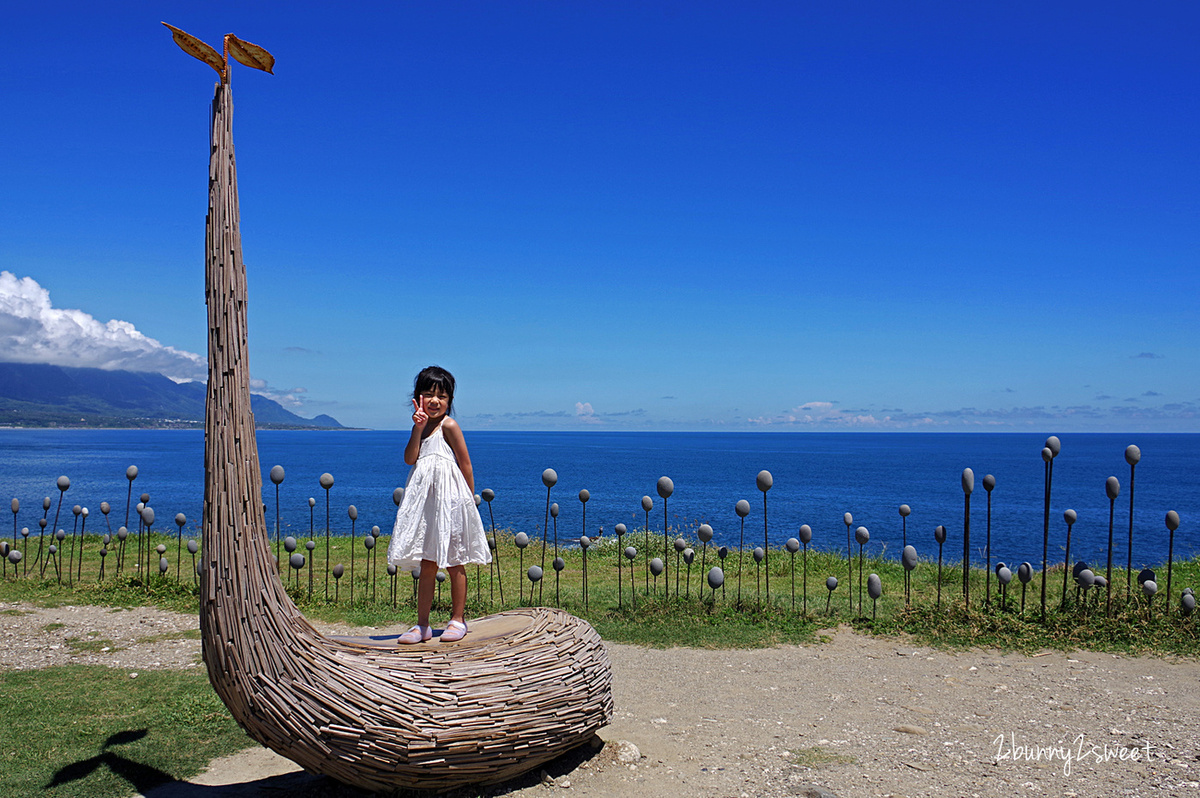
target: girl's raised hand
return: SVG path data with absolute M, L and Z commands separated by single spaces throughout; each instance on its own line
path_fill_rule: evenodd
M 423 428 L 428 420 L 428 416 L 424 408 L 424 397 L 421 397 L 419 402 L 417 398 L 413 398 L 412 402 L 414 407 L 414 412 L 412 418 L 413 424 L 418 427 Z

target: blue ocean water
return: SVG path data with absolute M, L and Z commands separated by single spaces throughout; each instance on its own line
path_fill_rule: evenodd
M 715 528 L 714 545 L 738 546 L 744 531 L 733 507 L 740 498 L 752 505 L 744 527 L 745 545 L 780 545 L 804 523 L 812 526 L 814 547 L 846 551 L 845 512 L 871 531 L 867 552 L 897 557 L 902 547 L 901 503 L 911 505 L 906 538 L 926 557 L 938 556 L 933 530 L 939 523 L 948 529 L 945 557 L 951 562 L 962 557 L 964 520 L 963 467 L 974 469 L 977 487 L 970 500 L 972 560 L 983 563 L 988 515 L 982 477 L 991 472 L 998 482 L 992 496 L 992 561 L 1041 563 L 1044 471 L 1042 434 L 570 432 L 466 431 L 478 490 L 492 488 L 495 525 L 541 537 L 547 494 L 541 471 L 554 467 L 559 478 L 549 498 L 560 505 L 558 535 L 564 541 L 624 522 L 631 530 L 643 528 L 642 495 L 653 498 L 649 529 L 662 534 L 665 507 L 655 488 L 659 476 L 671 476 L 676 490 L 666 503 L 666 522 L 692 537 L 699 522 Z M 89 531 L 103 528 L 100 501 L 110 502 L 112 529 L 124 523 L 129 484 L 124 472 L 131 463 L 139 467 L 132 500 L 147 492 L 161 525 L 182 511 L 190 520 L 184 530 L 195 535 L 203 498 L 203 434 L 198 431 L 144 430 L 4 430 L 0 430 L 0 490 L 21 501 L 16 523 L 36 531 L 43 496 L 52 497 L 51 521 L 59 499 L 55 481 L 61 474 L 71 477 L 58 527 L 70 530 L 74 503 L 90 507 Z M 1114 562 L 1124 564 L 1128 546 L 1130 468 L 1123 458 L 1126 445 L 1136 443 L 1143 453 L 1136 469 L 1133 564 L 1155 566 L 1167 560 L 1166 511 L 1176 509 L 1182 520 L 1173 545 L 1176 559 L 1200 555 L 1200 434 L 1061 434 L 1062 452 L 1054 462 L 1051 509 L 1050 562 L 1062 561 L 1066 530 L 1062 511 L 1073 507 L 1080 517 L 1072 532 L 1072 558 L 1103 563 L 1110 529 L 1105 479 L 1116 475 L 1123 487 L 1114 507 Z M 272 465 L 282 465 L 287 475 L 278 492 L 283 534 L 308 535 L 310 526 L 309 496 L 318 500 L 310 520 L 319 532 L 325 528 L 326 496 L 317 479 L 326 471 L 336 478 L 328 497 L 333 534 L 349 534 L 348 505 L 358 507 L 357 535 L 377 524 L 388 535 L 394 518 L 393 489 L 404 484 L 408 469 L 401 460 L 407 431 L 266 431 L 257 432 L 269 520 L 275 520 L 275 488 L 265 476 Z M 771 470 L 775 484 L 767 494 L 764 532 L 764 496 L 756 487 L 756 473 Z M 582 488 L 591 493 L 585 509 L 577 496 Z

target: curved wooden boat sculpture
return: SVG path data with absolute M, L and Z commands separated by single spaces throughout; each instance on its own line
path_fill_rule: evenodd
M 213 100 L 206 277 L 209 336 L 205 439 L 205 489 L 200 611 L 204 658 L 214 689 L 249 736 L 310 771 L 371 791 L 401 787 L 443 790 L 466 784 L 486 784 L 512 778 L 586 741 L 612 717 L 611 670 L 602 642 L 590 625 L 562 611 L 545 608 L 514 610 L 472 622 L 472 632 L 462 642 L 397 648 L 387 640 L 324 637 L 308 623 L 285 592 L 271 553 L 261 497 L 262 480 L 250 405 L 245 270 L 241 253 L 228 62 L 212 51 L 198 54 L 222 75 Z M 227 37 L 226 54 L 262 50 Z M 183 49 L 194 55 L 199 48 L 189 39 Z

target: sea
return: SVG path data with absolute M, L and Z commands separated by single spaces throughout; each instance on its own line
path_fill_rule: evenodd
M 496 498 L 480 507 L 485 526 L 557 539 L 566 546 L 582 536 L 613 536 L 616 524 L 661 535 L 664 527 L 694 543 L 701 522 L 714 528 L 713 546 L 781 546 L 807 523 L 815 549 L 847 551 L 846 512 L 870 533 L 865 554 L 897 558 L 907 541 L 925 558 L 937 558 L 936 526 L 947 528 L 946 562 L 962 561 L 966 512 L 962 470 L 973 469 L 975 488 L 970 498 L 970 556 L 977 565 L 985 563 L 990 518 L 990 561 L 1042 563 L 1046 467 L 1041 455 L 1046 434 L 507 431 L 466 431 L 478 492 L 489 487 Z M 84 430 L 0 429 L 0 491 L 20 502 L 12 523 L 36 531 L 45 496 L 50 499 L 49 519 L 70 533 L 76 505 L 89 508 L 86 531 L 101 532 L 136 523 L 132 505 L 147 493 L 159 528 L 175 529 L 172 518 L 185 515 L 184 534 L 198 537 L 203 497 L 203 433 L 198 430 Z M 1172 545 L 1175 560 L 1195 558 L 1200 552 L 1200 434 L 1063 434 L 1051 478 L 1049 562 L 1062 562 L 1067 532 L 1063 511 L 1074 508 L 1078 517 L 1071 534 L 1071 560 L 1104 564 L 1111 529 L 1114 562 L 1123 565 L 1127 559 L 1132 499 L 1134 566 L 1158 567 L 1168 560 L 1167 512 L 1174 509 L 1182 519 Z M 408 431 L 261 431 L 257 433 L 268 525 L 296 538 L 325 533 L 363 536 L 375 525 L 389 535 L 395 517 L 394 488 L 404 485 L 409 468 L 402 461 Z M 1132 471 L 1124 455 L 1128 444 L 1139 446 L 1142 458 Z M 661 476 L 670 477 L 675 489 L 665 501 L 655 488 Z M 1111 475 L 1120 480 L 1120 495 L 1110 503 L 1104 484 Z M 755 478 L 764 469 L 772 475 L 772 487 L 761 492 Z M 558 481 L 548 490 L 541 477 L 546 469 L 554 469 Z M 277 488 L 267 475 L 276 464 L 285 470 Z M 748 501 L 751 511 L 743 519 L 734 510 L 739 499 Z M 70 478 L 70 488 L 61 495 L 55 483 L 61 475 Z M 318 482 L 325 472 L 335 477 L 328 492 Z M 548 502 L 558 505 L 558 515 L 546 524 Z M 987 473 L 996 479 L 990 495 L 982 485 Z M 649 515 L 641 509 L 644 495 L 654 503 Z M 135 481 L 125 478 L 130 464 L 139 468 Z M 898 512 L 902 503 L 912 508 L 906 519 Z M 349 506 L 357 507 L 357 522 L 350 520 Z M 107 516 L 100 512 L 101 501 L 111 505 Z

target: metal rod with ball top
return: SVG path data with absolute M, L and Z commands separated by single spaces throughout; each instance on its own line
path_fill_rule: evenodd
M 767 493 L 773 485 L 773 476 L 768 470 L 761 470 L 756 477 L 756 485 L 763 495 L 763 502 L 764 514 L 763 518 L 764 528 L 764 557 L 765 575 L 764 579 L 765 583 L 766 601 L 770 604 L 770 596 L 769 577 L 770 573 L 769 562 L 769 554 L 770 548 L 767 515 Z
M 992 474 L 988 474 L 983 477 L 982 482 L 986 492 L 986 536 L 985 559 L 985 602 L 989 607 L 991 602 L 990 583 L 992 570 L 991 559 L 992 498 L 992 492 L 996 485 L 996 479 Z
M 962 473 L 961 480 L 964 497 L 964 543 L 963 566 L 963 589 L 964 607 L 969 611 L 970 605 L 970 498 L 974 488 L 974 474 L 971 468 L 965 468 Z
M 1043 623 L 1046 618 L 1046 601 L 1047 585 L 1049 524 L 1053 471 L 1053 462 L 1061 450 L 1061 444 L 1057 436 L 1049 436 L 1041 453 L 1045 465 L 1044 474 L 1045 481 L 1044 494 L 1044 511 L 1043 548 L 1041 590 L 1041 616 Z
M 1130 488 L 1129 492 L 1130 500 L 1127 558 L 1127 602 L 1133 599 L 1131 589 L 1134 516 L 1134 484 L 1135 468 L 1141 458 L 1140 448 L 1135 445 L 1129 445 L 1126 449 L 1124 455 L 1126 461 L 1130 467 Z
M 555 470 L 547 467 L 542 474 L 542 480 L 547 490 L 546 499 L 546 510 L 543 528 L 543 534 L 541 560 L 538 579 L 532 580 L 538 584 L 538 603 L 541 604 L 543 592 L 543 584 L 540 574 L 544 574 L 547 549 L 547 537 L 549 533 L 550 519 L 550 495 L 552 487 L 558 482 L 558 476 Z M 532 584 L 530 598 L 532 599 Z
M 1060 606 L 1066 608 L 1068 592 L 1067 591 L 1068 575 L 1070 571 L 1070 551 L 1072 532 L 1072 528 L 1078 517 L 1075 509 L 1067 509 L 1064 513 L 1064 520 L 1067 525 L 1067 529 L 1064 559 L 1064 567 L 1062 596 Z
M 663 501 L 664 531 L 664 554 L 662 561 L 665 565 L 669 560 L 669 552 L 670 546 L 667 501 L 672 494 L 674 489 L 673 481 L 669 477 L 663 476 L 657 481 L 656 489 Z M 669 598 L 669 579 L 664 579 L 664 598 Z
M 1106 479 L 1105 487 L 1110 506 L 1108 530 L 1107 563 L 1106 578 L 1108 582 L 1106 590 L 1106 615 L 1111 616 L 1111 593 L 1114 525 L 1115 501 L 1121 491 L 1119 481 L 1115 476 L 1111 476 Z

